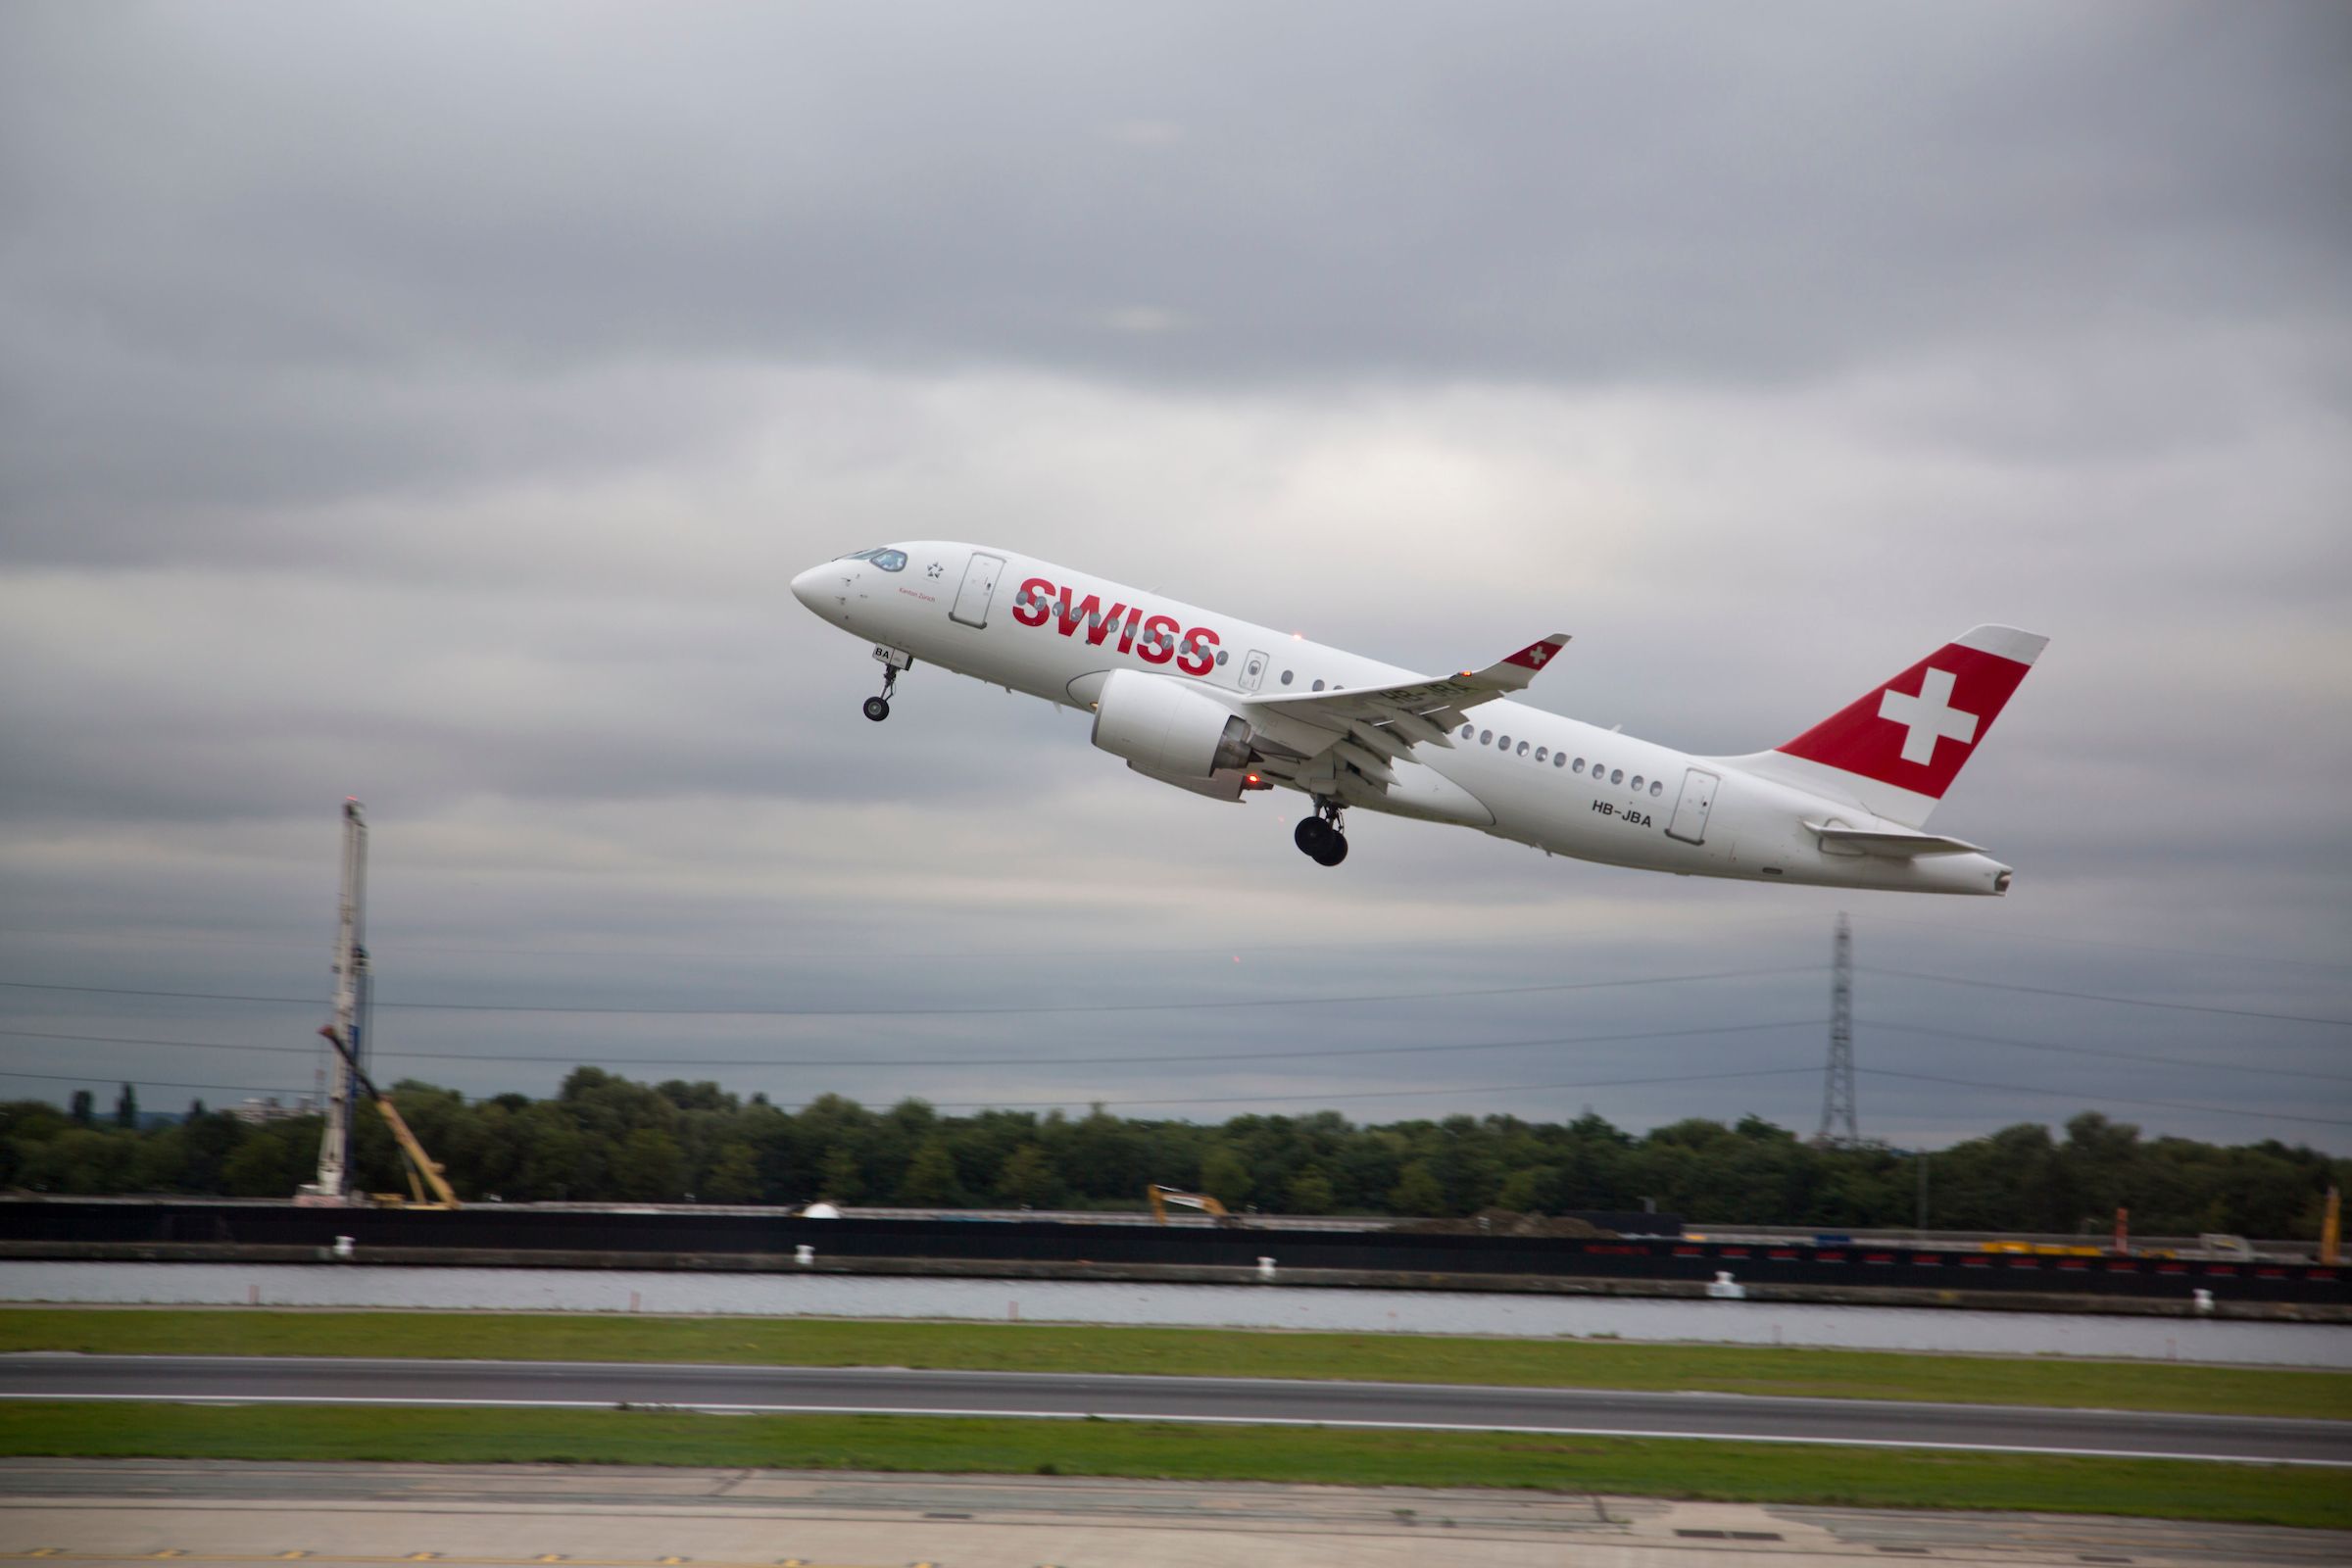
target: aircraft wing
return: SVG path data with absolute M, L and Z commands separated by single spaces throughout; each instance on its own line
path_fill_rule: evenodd
M 1244 700 L 1244 713 L 1275 720 L 1265 727 L 1300 754 L 1295 766 L 1277 760 L 1273 770 L 1303 784 L 1349 769 L 1380 791 L 1396 781 L 1388 765 L 1419 743 L 1451 748 L 1451 730 L 1471 708 L 1525 688 L 1570 642 L 1569 634 L 1555 632 L 1482 669 L 1388 686 L 1254 697 Z

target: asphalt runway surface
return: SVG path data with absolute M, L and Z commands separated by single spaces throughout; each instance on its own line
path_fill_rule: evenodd
M 2352 1422 L 2163 1413 L 1723 1395 L 1255 1379 L 658 1364 L 269 1357 L 122 1356 L 35 1353 L 0 1356 L 0 1398 L 608 1408 L 623 1404 L 735 1412 L 908 1413 L 1545 1433 L 2352 1466 Z
M 1359 1568 L 1381 1564 L 1425 1568 L 1704 1568 L 1764 1559 L 1781 1568 L 1915 1560 L 1941 1563 L 2302 1568 L 2352 1561 L 2352 1535 L 2264 1527 L 2045 1514 L 1955 1513 L 1679 1501 L 1560 1492 L 1395 1488 L 648 1467 L 0 1459 L 0 1560 L 69 1566 L 165 1560 L 207 1568 L 302 1562 L 314 1568 L 534 1568 L 543 1563 L 577 1568 Z

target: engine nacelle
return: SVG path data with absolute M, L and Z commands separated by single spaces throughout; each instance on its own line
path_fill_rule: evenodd
M 1105 675 L 1097 698 L 1092 739 L 1094 745 L 1127 760 L 1140 770 L 1176 780 L 1208 778 L 1218 772 L 1246 768 L 1250 760 L 1250 727 L 1246 720 L 1178 678 L 1130 670 L 1112 670 Z

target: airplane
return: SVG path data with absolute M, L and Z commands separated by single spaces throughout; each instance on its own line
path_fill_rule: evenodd
M 1561 656 L 1571 638 L 1554 632 L 1481 669 L 1428 676 L 1000 548 L 923 540 L 863 550 L 800 572 L 791 591 L 814 614 L 869 642 L 884 667 L 882 692 L 862 705 L 867 719 L 886 720 L 899 676 L 919 661 L 1093 714 L 1092 742 L 1146 777 L 1226 803 L 1280 786 L 1312 800 L 1294 834 L 1298 849 L 1326 868 L 1348 858 L 1344 811 L 1357 809 L 1468 827 L 1577 859 L 1689 875 L 1922 893 L 2006 895 L 2014 872 L 1970 842 L 1924 831 L 1927 819 L 2048 642 L 2003 624 L 1976 626 L 1779 748 L 1735 758 L 1694 756 L 1510 701 Z

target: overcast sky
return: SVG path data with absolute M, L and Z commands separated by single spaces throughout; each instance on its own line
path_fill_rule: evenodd
M 1461 1111 L 1819 1121 L 1833 913 L 1854 918 L 1862 1131 L 1906 1146 L 2095 1107 L 2157 1131 L 2352 1145 L 2352 11 L 2298 4 L 560 6 L 18 3 L 0 10 L 0 1096 L 138 1084 L 149 1106 L 309 1088 L 329 983 L 340 800 L 368 803 L 384 1075 L 544 1094 L 578 1059 L 760 1091 L 1189 1115 L 1333 1107 L 1364 1121 Z M 1775 745 L 1977 621 L 2026 625 L 2054 643 L 1936 820 L 2019 867 L 2006 901 L 1934 901 L 1655 877 L 1358 812 L 1345 868 L 1318 869 L 1288 843 L 1295 796 L 1221 807 L 1130 775 L 1067 712 L 918 667 L 883 727 L 858 715 L 877 666 L 787 593 L 808 564 L 906 536 L 988 540 L 1432 671 L 1484 662 L 1556 626 L 1577 638 L 1532 702 L 1702 753 Z

